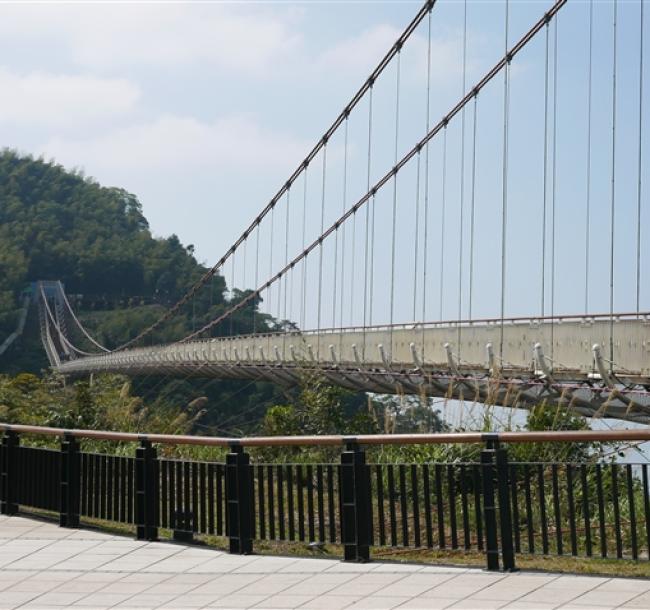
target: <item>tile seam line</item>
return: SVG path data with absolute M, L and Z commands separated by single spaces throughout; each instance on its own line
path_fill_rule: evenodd
M 333 586 L 324 593 L 320 594 L 314 597 L 320 597 L 321 595 L 325 595 L 333 590 L 342 584 L 346 585 L 351 583 L 362 574 L 356 576 L 343 583 L 338 583 Z M 390 586 L 390 584 L 395 584 L 399 582 L 409 576 L 409 574 L 405 574 L 399 578 L 395 581 L 385 586 Z M 300 604 L 297 608 L 303 608 L 305 605 L 310 603 L 314 598 L 311 599 Z M 342 610 L 351 606 L 349 605 L 344 606 Z

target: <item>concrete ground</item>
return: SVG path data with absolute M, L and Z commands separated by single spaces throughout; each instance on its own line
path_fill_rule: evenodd
M 650 608 L 650 580 L 640 580 L 536 573 L 494 574 L 475 569 L 381 563 L 349 564 L 329 559 L 229 555 L 215 550 L 163 542 L 147 543 L 95 531 L 62 529 L 54 524 L 20 517 L 0 516 L 0 608 L 50 609 L 77 608 L 83 610 L 117 608 L 158 609 L 215 608 L 359 610 L 366 609 L 441 609 L 445 608 L 487 610 L 504 608 L 508 610 Z

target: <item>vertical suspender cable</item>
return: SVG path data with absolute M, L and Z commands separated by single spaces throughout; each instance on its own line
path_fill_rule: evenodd
M 617 89 L 616 85 L 617 69 L 617 11 L 618 7 L 617 0 L 613 1 L 613 52 L 612 75 L 612 140 L 611 159 L 612 163 L 611 184 L 610 232 L 610 257 L 609 290 L 609 311 L 610 317 L 609 324 L 610 328 L 609 347 L 610 371 L 613 367 L 614 355 L 614 265 L 615 241 L 615 220 L 616 186 L 615 182 L 616 176 L 616 115 Z
M 370 207 L 374 207 L 374 193 L 369 205 L 366 205 L 365 226 L 364 266 L 364 285 L 363 308 L 363 356 L 364 362 L 366 355 L 366 327 L 368 322 L 367 318 L 368 298 L 369 270 L 369 247 L 370 215 Z M 367 160 L 367 193 L 370 189 L 371 154 L 372 146 L 372 135 L 373 95 L 374 87 L 371 82 L 369 93 L 368 122 L 368 137 Z
M 415 224 L 414 247 L 414 263 L 413 286 L 413 311 L 412 318 L 414 322 L 416 321 L 417 311 L 418 276 L 419 248 L 420 218 L 420 198 L 421 166 L 421 152 L 418 150 L 416 165 L 416 184 L 415 207 Z
M 396 230 L 397 208 L 397 172 L 393 177 L 393 193 L 392 216 L 392 232 L 391 255 L 391 275 L 390 298 L 390 357 L 392 361 L 393 349 L 393 334 L 394 312 L 395 265 L 396 247 Z M 401 51 L 398 50 L 396 66 L 396 96 L 395 119 L 395 139 L 394 154 L 395 166 L 398 161 L 399 129 L 400 87 Z
M 273 257 L 274 235 L 274 227 L 275 205 L 274 205 L 271 211 L 270 222 L 270 233 L 269 256 L 269 277 L 272 277 L 273 273 Z M 272 293 L 273 287 L 269 285 L 267 294 L 268 302 L 268 312 L 270 315 L 273 310 L 272 307 Z
M 425 358 L 425 334 L 426 308 L 427 286 L 428 235 L 429 213 L 429 154 L 430 142 L 425 143 L 425 167 L 424 204 L 423 221 L 424 225 L 423 238 L 423 271 L 422 294 L 422 335 L 421 358 L 423 363 Z M 430 101 L 431 79 L 431 55 L 432 39 L 431 22 L 432 18 L 430 9 L 428 17 L 427 71 L 426 100 L 426 132 L 428 133 L 430 129 Z
M 541 278 L 541 305 L 540 314 L 543 319 L 545 312 L 545 288 L 546 266 L 547 201 L 548 199 L 548 117 L 549 83 L 549 22 L 547 21 L 545 27 L 545 75 L 544 98 L 544 133 L 543 156 L 543 191 L 542 214 L 542 255 Z
M 306 274 L 307 257 L 305 256 L 302 261 L 301 293 L 300 314 L 300 326 L 301 330 L 305 331 L 306 301 L 306 292 L 307 272 Z M 302 222 L 302 244 L 303 252 L 306 247 L 306 217 L 308 177 L 308 168 L 305 168 L 303 176 L 303 199 Z
M 318 330 L 317 349 L 318 357 L 320 360 L 320 335 L 321 325 L 322 303 L 323 260 L 323 242 L 321 241 L 319 245 L 319 279 L 318 294 L 317 317 L 317 326 Z M 322 177 L 321 215 L 320 235 L 322 235 L 324 231 L 326 191 L 326 178 L 327 156 L 327 142 L 324 143 L 323 150 Z
M 558 93 L 557 88 L 558 78 L 558 17 L 556 16 L 554 23 L 554 54 L 553 77 L 553 118 L 552 135 L 553 139 L 552 156 L 552 168 L 551 221 L 552 225 L 551 230 L 551 299 L 550 307 L 551 321 L 551 363 L 553 366 L 554 348 L 554 338 L 555 322 L 554 318 L 555 310 L 556 242 L 556 200 L 557 148 L 557 111 L 558 107 L 557 100 Z
M 472 167 L 471 190 L 470 233 L 469 276 L 468 318 L 471 320 L 473 315 L 473 290 L 474 268 L 474 246 L 475 224 L 475 198 L 476 176 L 476 162 L 477 140 L 477 117 L 478 119 L 477 108 L 478 97 L 476 94 L 474 98 L 473 119 L 472 152 Z
M 506 277 L 507 233 L 508 176 L 509 112 L 509 97 L 510 93 L 509 88 L 510 59 L 509 57 L 504 69 L 504 96 L 503 119 L 503 148 L 502 181 L 501 236 L 501 285 L 500 308 L 500 357 L 503 361 L 504 329 Z M 505 1 L 505 52 L 508 53 L 509 7 L 509 0 Z
M 285 268 L 288 264 L 289 256 L 289 240 L 290 218 L 290 198 L 291 188 L 289 184 L 287 188 L 285 225 Z M 289 288 L 289 282 L 290 276 L 288 273 L 284 278 L 284 296 L 283 313 L 282 317 L 285 322 L 287 321 L 287 308 Z M 283 360 L 286 356 L 286 335 L 283 338 Z M 287 329 L 286 324 L 283 330 L 286 333 Z
M 346 232 L 346 226 L 343 222 L 342 229 L 341 264 L 341 277 L 340 300 L 340 327 L 344 328 L 344 316 L 343 318 L 345 295 L 345 278 Z M 344 133 L 344 157 L 343 180 L 342 209 L 344 213 L 347 208 L 347 172 L 348 150 L 348 118 L 346 115 Z M 353 218 L 353 226 L 356 218 L 356 213 Z M 354 250 L 352 254 L 354 260 Z M 340 336 L 342 341 L 342 333 Z
M 336 227 L 334 234 L 334 250 L 333 273 L 332 300 L 332 319 L 331 328 L 336 328 L 337 291 L 338 271 L 338 260 L 339 238 L 339 227 Z M 341 269 L 341 274 L 343 274 L 343 266 Z
M 247 246 L 248 238 L 247 236 L 243 243 L 243 261 L 242 280 L 241 289 L 244 290 L 246 289 L 246 277 L 247 255 Z
M 231 260 L 231 267 L 230 298 L 231 304 L 234 300 L 234 296 L 235 270 L 235 254 L 234 251 Z M 233 316 L 230 316 L 229 325 L 229 336 L 233 336 Z
M 461 157 L 460 172 L 461 176 L 460 185 L 460 215 L 459 238 L 458 305 L 457 316 L 457 320 L 460 321 L 462 317 L 463 264 L 463 240 L 464 218 L 465 170 L 465 133 L 466 129 L 465 110 L 464 105 L 461 112 Z M 464 0 L 463 41 L 462 80 L 462 96 L 465 97 L 466 93 L 467 40 L 467 0 Z M 461 338 L 462 328 L 460 322 L 457 323 L 457 356 L 460 360 L 461 350 Z
M 590 237 L 591 197 L 591 162 L 592 114 L 592 90 L 593 68 L 593 0 L 590 0 L 589 9 L 589 47 L 588 70 L 588 108 L 587 119 L 588 123 L 587 136 L 587 157 L 586 180 L 586 219 L 585 242 L 585 285 L 584 310 L 586 315 L 589 310 L 589 281 Z
M 442 195 L 441 210 L 440 253 L 439 291 L 439 320 L 442 321 L 443 311 L 444 263 L 445 243 L 445 225 L 446 203 L 446 185 L 447 163 L 447 136 L 448 126 L 445 122 L 443 137 L 443 153 L 442 176 Z
M 641 205 L 642 201 L 642 149 L 643 117 L 643 69 L 644 39 L 644 0 L 640 0 L 640 49 L 639 72 L 639 97 L 638 138 L 638 175 L 637 198 L 637 217 L 636 272 L 636 312 L 640 312 L 641 247 L 641 215 L 642 209 Z
M 255 287 L 259 286 L 259 256 L 260 234 L 260 223 L 256 227 L 256 247 L 255 270 Z M 260 299 L 255 299 L 253 310 L 253 333 L 255 334 L 257 330 L 257 317 L 256 315 L 258 307 L 257 303 Z

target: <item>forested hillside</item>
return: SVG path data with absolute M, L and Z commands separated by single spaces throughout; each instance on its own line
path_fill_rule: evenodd
M 153 238 L 136 196 L 116 187 L 105 187 L 77 172 L 70 172 L 55 163 L 20 155 L 10 149 L 0 152 L 0 342 L 14 330 L 18 317 L 21 293 L 32 282 L 39 280 L 60 280 L 85 326 L 109 348 L 126 341 L 160 316 L 163 311 L 177 300 L 206 269 L 195 260 L 192 246 L 184 247 L 175 235 L 164 238 Z M 261 383 L 218 381 L 164 381 L 150 378 L 134 385 L 134 390 L 147 395 L 149 400 L 190 402 L 198 396 L 206 395 L 213 406 L 207 420 L 217 421 L 226 413 L 232 425 L 245 427 L 262 416 L 268 403 L 279 396 L 277 388 Z M 162 341 L 178 339 L 186 332 L 227 309 L 229 295 L 223 277 L 215 276 L 210 291 L 204 291 L 189 308 L 163 327 L 153 340 Z M 48 366 L 39 339 L 35 312 L 32 306 L 24 334 L 0 359 L 0 373 L 39 372 Z M 254 301 L 233 320 L 233 331 L 250 333 Z M 257 328 L 273 327 L 274 320 L 258 314 Z M 235 290 L 233 298 L 240 299 L 242 294 Z

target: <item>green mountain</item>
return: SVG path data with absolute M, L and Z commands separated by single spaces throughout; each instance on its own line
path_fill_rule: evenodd
M 182 296 L 207 269 L 194 258 L 192 246 L 183 246 L 175 235 L 165 238 L 153 238 L 136 196 L 119 188 L 104 186 L 78 172 L 69 172 L 56 163 L 21 155 L 11 150 L 0 151 L 0 344 L 17 326 L 20 314 L 21 294 L 30 283 L 40 280 L 60 280 L 84 326 L 105 345 L 113 347 L 125 342 L 154 321 Z M 159 380 L 148 378 L 136 383 L 137 390 L 158 400 L 190 401 L 200 396 L 208 397 L 208 423 L 227 420 L 234 427 L 244 429 L 263 414 L 268 403 L 278 398 L 278 390 L 266 384 L 250 382 L 216 381 Z M 177 339 L 226 310 L 232 300 L 239 300 L 244 293 L 236 290 L 230 295 L 223 277 L 217 275 L 180 313 L 162 327 L 150 341 L 161 342 Z M 32 305 L 24 333 L 0 357 L 0 373 L 38 372 L 48 366 L 39 338 L 36 311 Z M 254 317 L 257 330 L 277 326 L 270 317 L 256 313 L 259 303 L 253 301 L 228 322 L 228 328 L 215 328 L 215 334 L 252 332 Z

